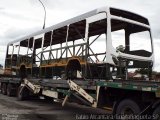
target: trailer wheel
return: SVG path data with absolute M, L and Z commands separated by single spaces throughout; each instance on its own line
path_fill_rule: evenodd
M 7 87 L 7 94 L 8 96 L 12 96 L 14 92 L 12 89 L 13 85 L 12 87 L 12 84 L 8 84 Z
M 23 99 L 23 89 L 22 91 L 23 87 L 24 86 L 19 86 L 18 90 L 17 95 L 18 100 L 22 101 Z
M 154 110 L 153 115 L 153 119 L 158 120 L 160 119 L 160 106 L 159 106 Z
M 7 86 L 4 82 L 2 85 L 2 94 L 5 95 L 7 94 Z
M 122 100 L 117 107 L 116 112 L 117 115 L 131 115 L 135 115 L 140 113 L 140 108 L 138 104 L 132 100 L 128 99 L 124 99 L 126 100 Z M 129 118 L 126 118 L 126 116 L 124 116 L 123 120 L 124 118 L 124 120 Z
M 18 100 L 23 101 L 21 100 L 25 100 L 29 98 L 29 90 L 24 86 L 19 86 L 17 96 Z

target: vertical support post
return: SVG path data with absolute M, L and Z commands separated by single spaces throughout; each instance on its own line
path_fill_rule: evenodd
M 75 41 L 73 41 L 73 56 L 75 56 Z
M 32 56 L 32 60 L 31 71 L 31 75 L 33 78 L 33 73 L 32 75 L 33 71 L 33 60 L 35 56 L 35 39 L 33 37 L 33 42 L 32 49 L 33 49 Z
M 58 49 L 56 49 L 56 61 L 58 58 Z
M 30 39 L 27 39 L 28 43 L 27 55 L 28 57 L 29 47 Z
M 130 51 L 130 32 L 128 28 L 126 28 L 125 31 L 125 49 L 127 52 Z M 128 78 L 128 65 L 129 63 L 126 59 L 126 63 L 125 72 L 126 72 L 125 77 L 126 81 Z
M 19 56 L 20 48 L 20 43 L 19 41 L 18 51 L 17 58 L 16 67 L 17 65 L 16 75 L 18 73 L 19 75 L 18 70 L 18 65 L 20 68 L 20 60 Z
M 61 51 L 61 55 L 59 56 L 62 56 L 62 42 L 60 45 Z
M 111 26 L 112 28 L 111 23 L 111 17 L 110 10 L 108 7 L 106 11 L 107 24 L 105 25 L 107 25 L 106 28 L 107 28 L 106 33 L 106 37 L 107 35 L 106 40 L 106 63 L 110 64 L 114 64 L 112 65 L 116 64 L 114 63 L 111 55 L 113 51 L 112 52 L 113 48 L 112 50 L 112 45 L 111 30 Z
M 5 62 L 5 69 L 7 67 L 8 61 L 7 63 L 8 53 L 9 45 L 7 45 L 6 55 Z
M 88 38 L 89 30 L 89 23 L 86 22 L 86 28 L 85 39 L 85 43 L 87 43 L 86 46 L 86 60 L 87 60 L 89 52 L 89 36 Z
M 48 58 L 49 62 L 51 60 L 52 48 L 52 41 L 53 31 L 51 31 L 51 36 L 50 45 L 50 49 Z
M 13 46 L 12 50 L 11 61 L 11 68 L 12 70 L 12 65 L 13 59 L 12 61 L 13 57 L 14 49 L 14 45 L 11 46 Z
M 66 48 L 65 46 L 66 52 L 66 59 L 68 55 L 68 41 L 69 29 L 69 25 L 67 25 L 67 29 L 66 40 Z
M 130 50 L 130 44 L 129 35 L 130 37 L 129 29 L 125 29 L 125 50 L 128 51 Z
M 89 30 L 89 24 L 87 20 L 86 19 L 86 23 L 85 34 L 85 44 L 86 42 L 85 51 L 85 59 L 86 63 L 85 68 L 85 78 L 87 75 L 87 62 L 89 50 L 89 40 L 88 36 Z
M 82 58 L 84 55 L 84 45 L 82 45 Z
M 41 50 L 40 57 L 40 77 L 42 77 L 42 69 L 44 68 L 41 67 L 42 63 L 43 53 L 44 48 L 43 50 L 44 40 L 44 35 L 42 38 Z

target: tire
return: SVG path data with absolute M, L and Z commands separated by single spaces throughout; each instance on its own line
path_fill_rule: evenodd
M 117 106 L 116 113 L 118 115 L 123 115 L 124 116 L 123 120 L 127 119 L 129 118 L 125 118 L 125 115 L 137 115 L 141 112 L 140 108 L 138 104 L 132 100 L 128 99 L 126 99 L 122 100 Z
M 18 90 L 17 95 L 18 100 L 21 101 L 24 99 L 23 94 L 23 89 L 21 92 L 22 86 L 19 86 Z
M 18 90 L 17 97 L 19 101 L 27 100 L 29 97 L 29 90 L 24 86 L 19 86 Z
M 153 112 L 153 119 L 156 120 L 160 120 L 160 106 L 158 106 Z
M 14 91 L 12 89 L 13 85 L 12 87 L 12 84 L 8 84 L 7 87 L 7 95 L 9 96 L 13 96 Z
M 5 95 L 7 94 L 7 86 L 4 82 L 2 85 L 2 94 Z

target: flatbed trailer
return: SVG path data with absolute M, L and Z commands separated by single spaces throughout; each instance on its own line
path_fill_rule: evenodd
M 24 100 L 34 95 L 39 96 L 44 96 L 46 99 L 62 101 L 62 106 L 64 106 L 66 102 L 75 102 L 97 108 L 107 109 L 114 115 L 115 119 L 128 119 L 134 115 L 146 117 L 141 115 L 148 115 L 146 119 L 158 119 L 160 115 L 160 82 L 152 81 L 153 53 L 152 37 L 148 20 L 140 15 L 126 11 L 108 7 L 103 8 L 97 9 L 82 15 L 45 29 L 30 35 L 9 43 L 7 47 L 7 50 L 5 62 L 5 70 L 10 72 L 12 74 L 2 74 L 0 77 L 0 81 L 2 94 L 10 96 L 17 96 L 19 100 Z M 138 68 L 147 69 L 147 78 L 142 77 L 138 80 L 129 77 L 129 70 L 136 69 L 140 69 Z M 141 39 L 141 41 L 134 36 L 135 45 L 141 42 L 147 44 L 147 48 L 143 45 L 139 44 L 140 48 L 132 46 L 132 36 L 141 33 L 147 33 L 149 36 L 149 43 L 145 40 Z M 116 47 L 113 44 L 114 34 L 112 33 L 119 31 L 118 36 L 122 33 L 125 38 L 124 43 Z M 97 43 L 98 39 L 101 43 Z M 13 71 L 16 75 L 12 75 Z
M 65 96 L 73 96 L 78 95 L 75 97 L 76 98 L 72 97 L 71 98 L 72 103 L 75 99 L 75 98 L 79 100 L 81 102 L 77 102 L 83 104 L 97 108 L 107 109 L 108 110 L 112 113 L 116 113 L 117 106 L 122 102 L 128 100 L 132 100 L 136 101 L 138 106 L 142 106 L 143 109 L 141 114 L 138 115 L 143 115 L 144 113 L 148 114 L 157 107 L 160 103 L 160 84 L 159 82 L 151 81 L 147 81 L 117 80 L 112 80 L 108 81 L 102 80 L 92 80 L 90 83 L 90 80 L 72 80 L 72 83 L 73 82 L 77 85 L 75 89 L 71 88 L 69 84 L 69 80 L 62 80 L 40 79 L 25 79 L 30 82 L 29 83 L 33 85 L 36 89 L 35 89 L 26 83 L 21 83 L 24 85 L 21 85 L 20 79 L 16 78 L 12 78 L 6 79 L 6 78 L 2 80 L 1 78 L 1 83 L 2 85 L 6 84 L 7 87 L 10 84 L 13 88 L 17 88 L 14 92 L 13 89 L 9 89 L 12 91 L 6 91 L 1 93 L 9 94 L 7 95 L 11 96 L 15 95 L 15 93 L 21 94 L 22 95 L 18 95 L 20 101 L 28 98 L 25 96 L 26 92 L 27 88 L 23 91 L 25 94 L 17 92 L 21 90 L 17 90 L 21 86 L 26 86 L 30 91 L 36 95 L 38 94 L 40 96 L 45 96 L 47 100 L 48 99 L 57 100 L 64 100 Z M 87 92 L 84 96 L 80 94 L 78 90 L 81 88 Z M 96 105 L 92 102 L 90 102 L 87 98 L 89 94 L 96 103 Z M 111 95 L 106 95 L 106 93 L 108 93 Z M 109 101 L 107 105 L 107 101 L 110 100 L 110 103 Z M 152 116 L 153 120 L 155 116 Z M 37 91 L 38 88 L 38 93 Z

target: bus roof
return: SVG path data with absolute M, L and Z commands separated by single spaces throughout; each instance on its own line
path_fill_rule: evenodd
M 69 19 L 65 21 L 49 27 L 41 30 L 37 32 L 31 34 L 20 38 L 16 40 L 9 42 L 8 45 L 18 42 L 20 42 L 24 40 L 26 40 L 38 35 L 49 32 L 53 30 L 55 30 L 71 24 L 84 20 L 87 18 L 97 14 L 98 13 L 102 12 L 107 11 L 109 10 L 112 15 L 118 16 L 134 20 L 145 24 L 149 25 L 148 20 L 148 19 L 142 16 L 135 13 L 124 10 L 119 9 L 111 7 L 101 7 L 103 8 L 99 8 L 83 14 L 73 18 Z

